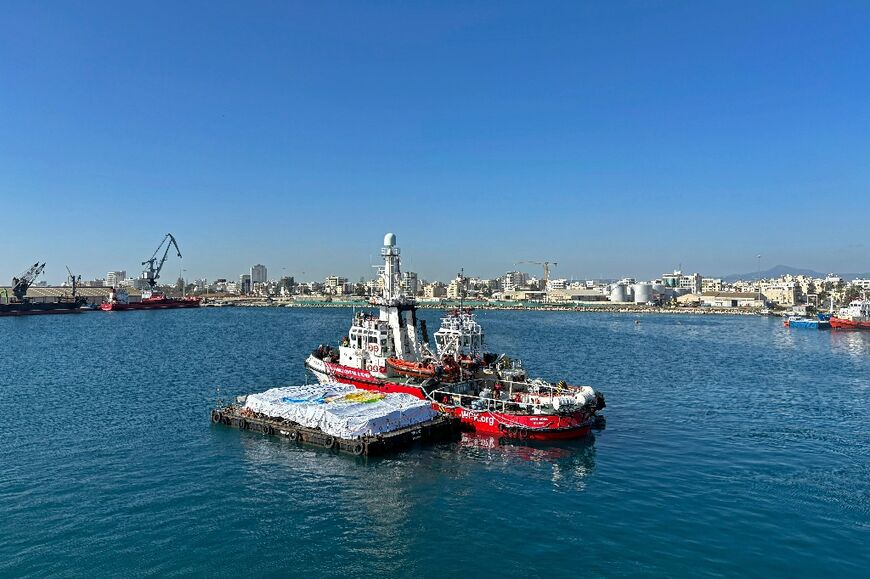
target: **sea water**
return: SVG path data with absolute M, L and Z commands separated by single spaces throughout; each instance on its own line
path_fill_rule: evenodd
M 582 441 L 524 445 L 469 434 L 459 443 L 420 449 L 381 459 L 356 458 L 210 424 L 209 411 L 217 399 L 306 380 L 302 359 L 320 343 L 337 343 L 350 326 L 350 309 L 206 308 L 195 310 L 121 312 L 0 319 L 0 576 L 165 575 L 337 577 L 554 576 L 650 575 L 669 576 L 867 576 L 870 556 L 870 333 L 788 329 L 779 320 L 756 317 L 600 314 L 541 312 L 478 312 L 491 350 L 521 358 L 532 375 L 596 387 L 607 395 L 607 428 Z M 423 311 L 430 330 L 438 326 L 438 311 Z

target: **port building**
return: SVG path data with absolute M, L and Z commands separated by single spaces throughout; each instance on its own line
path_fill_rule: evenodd
M 738 292 L 721 292 L 702 292 L 699 297 L 699 302 L 702 307 L 733 308 L 760 308 L 765 306 L 765 301 L 764 296 L 758 293 Z
M 39 303 L 55 303 L 64 298 L 70 298 L 72 293 L 69 286 L 57 286 L 41 287 L 31 286 L 28 290 L 26 296 L 29 300 Z M 107 300 L 111 287 L 77 287 L 76 296 L 83 298 L 90 304 L 98 305 Z M 0 303 L 8 303 L 8 296 L 12 295 L 12 287 L 0 287 Z M 130 301 L 136 302 L 141 300 L 141 290 L 129 289 L 128 293 Z

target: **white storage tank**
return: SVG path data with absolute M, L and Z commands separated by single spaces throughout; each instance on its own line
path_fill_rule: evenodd
M 616 284 L 612 289 L 610 295 L 610 302 L 626 302 L 627 300 L 626 287 L 621 284 Z
M 652 285 L 647 283 L 639 283 L 634 285 L 634 302 L 638 304 L 644 304 L 652 301 Z

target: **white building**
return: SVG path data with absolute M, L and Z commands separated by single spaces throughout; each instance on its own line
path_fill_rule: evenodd
M 106 280 L 106 286 L 114 288 L 120 287 L 122 282 L 126 280 L 126 271 L 111 271 L 107 273 Z
M 701 283 L 701 292 L 719 292 L 723 291 L 723 280 L 719 278 L 702 278 Z
M 348 278 L 337 276 L 329 276 L 325 278 L 324 289 L 325 293 L 336 295 L 343 295 L 351 292 L 349 290 Z
M 870 290 L 870 279 L 856 279 L 851 282 L 851 286 L 858 288 L 862 290 Z
M 764 306 L 764 301 L 763 297 L 756 293 L 736 292 L 705 292 L 699 296 L 699 301 L 701 306 L 722 308 L 760 308 Z M 692 298 L 695 294 L 687 294 L 684 298 Z
M 464 297 L 467 295 L 468 285 L 468 279 L 460 276 L 451 281 L 446 290 L 446 297 L 449 299 L 459 299 Z
M 501 286 L 504 291 L 513 291 L 524 286 L 528 280 L 528 275 L 522 272 L 514 271 L 508 272 L 501 278 Z
M 687 274 L 683 274 L 680 270 L 676 270 L 672 273 L 662 275 L 662 282 L 665 287 L 671 289 L 677 289 L 686 290 L 690 293 L 700 293 L 702 286 L 702 277 L 699 273 Z
M 402 275 L 401 285 L 406 295 L 415 296 L 417 295 L 419 282 L 417 273 L 408 271 L 404 271 Z
M 258 264 L 251 267 L 250 274 L 250 278 L 251 284 L 261 283 L 265 283 L 267 280 L 267 267 L 261 264 Z

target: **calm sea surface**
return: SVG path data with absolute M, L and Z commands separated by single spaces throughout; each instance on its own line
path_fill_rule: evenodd
M 368 460 L 333 454 L 209 424 L 218 385 L 225 397 L 305 380 L 302 359 L 318 343 L 337 340 L 347 331 L 351 311 L 226 308 L 160 312 L 131 312 L 0 319 L 0 576 L 90 575 L 331 576 L 583 576 L 651 574 L 665 576 L 866 576 L 870 571 L 870 333 L 785 329 L 778 320 L 742 317 L 645 315 L 638 326 L 629 315 L 522 312 L 479 312 L 491 350 L 519 355 L 534 375 L 593 385 L 607 394 L 607 428 L 586 441 L 535 446 L 501 445 L 493 439 L 468 436 L 460 443 Z M 437 327 L 437 312 L 423 312 L 431 330 Z

